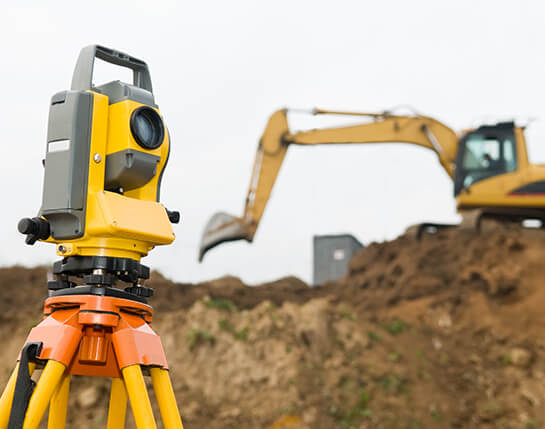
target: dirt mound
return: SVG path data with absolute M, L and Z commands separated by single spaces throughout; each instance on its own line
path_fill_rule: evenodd
M 545 424 L 545 342 L 544 338 L 545 274 L 545 231 L 495 225 L 479 234 L 457 230 L 442 231 L 419 241 L 403 236 L 394 241 L 369 245 L 352 260 L 347 278 L 320 288 L 311 288 L 296 278 L 287 278 L 256 287 L 248 287 L 235 277 L 227 277 L 197 285 L 175 284 L 155 272 L 150 283 L 157 290 L 152 302 L 156 310 L 154 329 L 161 334 L 170 364 L 175 389 L 187 428 L 264 428 L 282 419 L 274 428 L 287 427 L 327 429 L 334 428 L 507 428 L 536 429 Z M 46 269 L 25 269 L 16 267 L 0 270 L 0 284 L 11 292 L 1 305 L 3 346 L 0 356 L 6 367 L 1 369 L 2 383 L 8 377 L 7 363 L 14 359 L 28 329 L 38 320 Z M 72 427 L 104 427 L 108 386 L 104 379 L 85 382 L 75 376 L 69 420 Z
M 248 287 L 239 278 L 228 276 L 198 284 L 177 284 L 165 279 L 159 272 L 153 272 L 150 284 L 158 291 L 153 300 L 153 306 L 158 311 L 169 311 L 188 308 L 196 302 L 206 296 L 219 300 L 223 299 L 235 302 L 238 309 L 250 309 L 267 300 L 279 306 L 284 302 L 294 302 L 300 304 L 315 297 L 316 293 L 303 281 L 295 277 L 288 277 L 254 287 Z

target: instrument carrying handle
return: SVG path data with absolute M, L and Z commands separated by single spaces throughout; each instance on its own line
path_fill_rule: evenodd
M 98 58 L 109 63 L 123 67 L 130 68 L 133 72 L 133 84 L 138 87 L 153 93 L 150 74 L 147 64 L 143 61 L 119 51 L 98 45 L 91 45 L 82 49 L 79 55 L 72 79 L 71 90 L 83 91 L 92 89 L 92 83 L 94 63 L 95 58 Z

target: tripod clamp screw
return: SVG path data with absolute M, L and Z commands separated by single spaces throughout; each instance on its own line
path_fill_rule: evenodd
M 124 289 L 127 292 L 143 298 L 148 298 L 152 297 L 154 292 L 153 288 L 151 288 L 143 286 L 133 285 L 135 286 L 128 287 Z

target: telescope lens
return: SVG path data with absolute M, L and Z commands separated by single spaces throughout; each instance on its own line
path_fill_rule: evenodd
M 131 116 L 130 123 L 131 131 L 137 143 L 145 149 L 156 149 L 162 144 L 164 137 L 164 128 L 162 120 L 158 113 L 153 109 L 146 106 L 142 106 L 135 110 Z

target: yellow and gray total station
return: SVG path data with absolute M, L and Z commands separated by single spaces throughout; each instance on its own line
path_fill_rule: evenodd
M 183 428 L 168 373 L 167 362 L 159 336 L 151 329 L 152 309 L 147 301 L 154 291 L 143 283 L 149 276 L 149 268 L 139 262 L 154 246 L 169 244 L 175 239 L 171 224 L 179 222 L 179 213 L 167 210 L 159 201 L 161 179 L 169 156 L 170 138 L 162 116 L 155 102 L 149 71 L 145 62 L 120 52 L 93 44 L 82 50 L 77 62 L 70 90 L 54 94 L 50 104 L 42 204 L 37 217 L 21 219 L 18 227 L 29 245 L 39 240 L 54 243 L 60 259 L 53 266 L 54 279 L 48 282 L 49 295 L 44 304 L 44 320 L 31 331 L 19 356 L 17 365 L 0 399 L 0 429 L 36 429 L 49 406 L 48 428 L 65 428 L 71 375 L 103 376 L 112 379 L 107 428 L 124 428 L 127 404 L 129 400 L 138 429 L 156 428 L 155 421 L 143 376 L 151 376 L 164 427 L 168 429 Z M 133 70 L 133 84 L 116 81 L 97 86 L 92 83 L 95 58 Z M 34 369 L 44 369 L 36 385 L 31 378 Z

